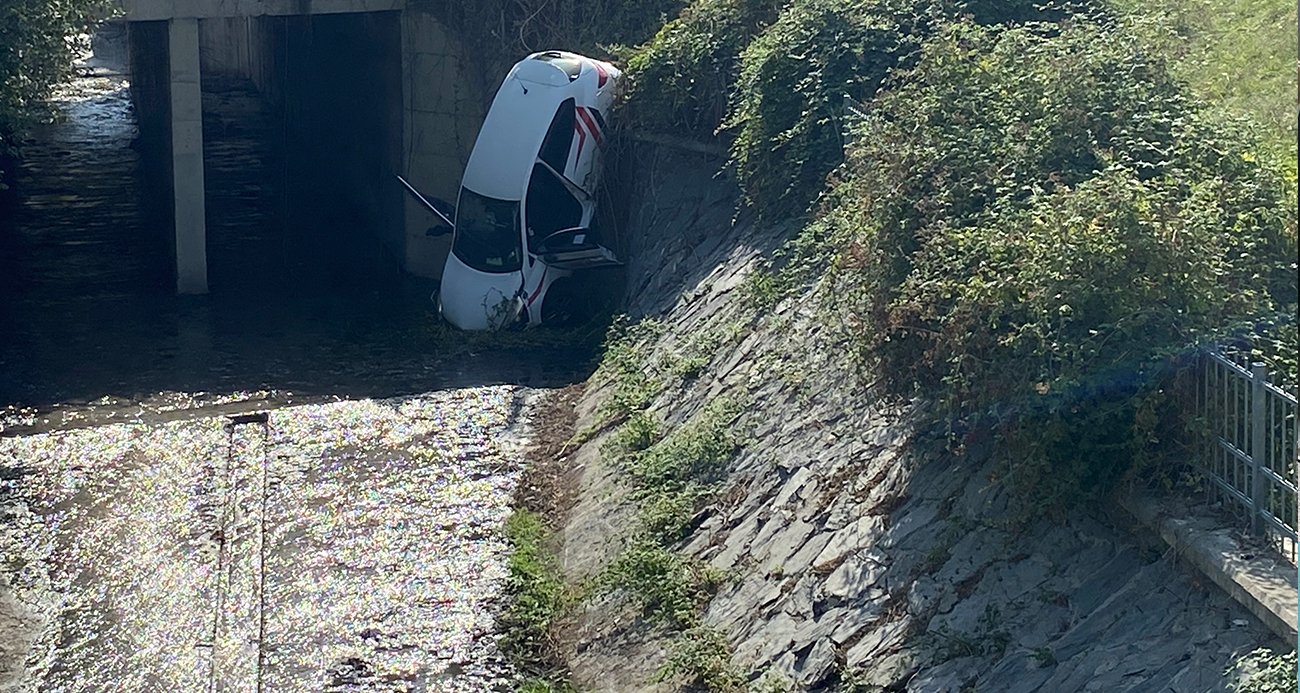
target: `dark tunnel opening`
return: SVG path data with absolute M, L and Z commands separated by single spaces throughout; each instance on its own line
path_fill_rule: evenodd
M 280 228 L 279 248 L 266 248 L 261 282 L 287 281 L 310 291 L 367 291 L 397 281 L 401 273 L 402 191 L 393 184 L 393 174 L 400 169 L 402 135 L 401 32 L 398 12 L 264 18 L 258 22 L 266 59 L 251 67 L 270 113 L 268 138 L 273 157 L 265 176 L 275 184 L 277 224 L 259 228 Z M 212 242 L 213 291 L 240 286 L 240 259 L 248 256 L 237 235 Z M 218 229 L 225 223 L 220 206 L 209 213 L 210 222 Z M 212 144 L 221 143 L 221 135 L 213 132 Z
M 402 198 L 391 176 L 401 167 L 402 117 L 400 12 L 200 20 L 207 263 L 210 291 L 215 297 L 301 293 L 342 293 L 392 288 L 402 270 Z M 165 291 L 174 284 L 175 223 L 171 214 L 172 178 L 171 115 L 166 22 L 132 22 L 129 29 L 130 89 L 139 130 L 140 186 L 145 192 L 140 221 L 160 267 L 152 267 L 149 285 Z

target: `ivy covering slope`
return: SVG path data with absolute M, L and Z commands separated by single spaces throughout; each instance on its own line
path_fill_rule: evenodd
M 1200 103 L 1135 19 L 1099 2 L 1037 7 L 1028 3 L 894 2 L 890 0 L 698 0 L 633 54 L 628 65 L 633 85 L 628 109 L 639 127 L 727 137 L 732 165 L 748 202 L 767 218 L 803 218 L 808 226 L 784 253 L 785 268 L 763 282 L 785 292 L 816 283 L 828 318 L 836 319 L 862 367 L 895 397 L 924 396 L 958 437 L 991 434 L 1028 503 L 1082 502 L 1108 488 L 1134 465 L 1175 452 L 1185 424 L 1171 403 L 1179 359 L 1195 345 L 1241 332 L 1264 332 L 1282 371 L 1294 371 L 1294 332 L 1296 223 L 1294 175 L 1256 138 L 1251 123 Z
M 1266 334 L 1276 366 L 1295 377 L 1295 320 L 1297 230 L 1295 160 L 1258 139 L 1249 119 L 1201 102 L 1142 21 L 1099 0 L 1041 7 L 1032 2 L 851 0 L 693 0 L 655 32 L 646 14 L 613 34 L 626 42 L 649 38 L 639 48 L 606 47 L 626 60 L 630 89 L 621 119 L 647 131 L 721 138 L 730 148 L 730 163 L 748 204 L 769 221 L 789 220 L 802 228 L 748 292 L 761 309 L 808 292 L 863 374 L 884 396 L 925 401 L 935 430 L 960 451 L 967 444 L 991 445 L 1003 479 L 1016 491 L 1015 520 L 1096 500 L 1134 471 L 1173 469 L 1153 463 L 1184 461 L 1188 422 L 1177 404 L 1189 356 L 1199 346 L 1247 331 Z M 665 544 L 680 538 L 681 518 L 695 508 L 690 494 L 675 491 L 644 503 L 646 535 L 657 542 L 644 556 L 664 558 Z M 631 461 L 657 462 L 655 425 L 633 413 L 621 430 Z M 643 368 L 633 368 L 609 402 L 635 411 L 648 386 Z M 675 3 L 664 1 L 653 6 L 671 18 Z M 610 348 L 604 367 L 619 364 L 618 348 Z M 684 448 L 683 464 L 706 457 Z M 530 23 L 510 24 L 524 36 Z
M 1296 221 L 1293 191 L 1277 167 L 1264 161 L 1233 123 L 1210 116 L 1167 72 L 1159 57 L 1145 54 L 1120 24 L 1078 20 L 1007 28 L 956 22 L 926 44 L 920 61 L 872 104 L 872 112 L 853 127 L 854 146 L 822 220 L 811 227 L 803 248 L 835 248 L 827 299 L 837 306 L 861 358 L 881 372 L 890 393 L 931 396 L 943 415 L 993 425 L 1012 476 L 1051 490 L 1030 496 L 1040 505 L 1083 501 L 1119 478 L 1132 464 L 1169 451 L 1181 428 L 1167 405 L 1174 356 L 1237 321 L 1271 315 L 1296 301 Z

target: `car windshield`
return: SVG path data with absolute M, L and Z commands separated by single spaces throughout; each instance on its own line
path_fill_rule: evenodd
M 462 189 L 457 208 L 455 232 L 452 251 L 461 261 L 475 270 L 492 273 L 502 273 L 521 270 L 521 235 L 519 229 L 520 202 L 501 200 L 480 195 L 466 188 Z

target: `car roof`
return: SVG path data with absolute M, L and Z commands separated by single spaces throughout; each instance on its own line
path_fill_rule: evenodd
M 577 90 L 568 88 L 572 82 L 561 63 L 529 57 L 513 67 L 495 96 L 465 169 L 462 181 L 464 186 L 486 196 L 507 200 L 520 200 L 543 140 L 559 105 L 564 99 L 577 96 Z

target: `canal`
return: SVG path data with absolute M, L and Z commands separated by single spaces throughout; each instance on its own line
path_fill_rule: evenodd
M 335 244 L 315 254 L 291 252 L 293 234 L 311 233 L 328 215 L 291 219 L 282 212 L 286 181 L 276 178 L 276 124 L 246 85 L 213 83 L 204 95 L 213 293 L 204 297 L 177 297 L 171 292 L 165 201 L 132 111 L 125 76 L 93 65 L 53 103 L 58 117 L 31 132 L 14 186 L 0 210 L 0 582 L 0 688 L 47 691 L 482 691 L 510 689 L 512 675 L 494 648 L 493 620 L 507 555 L 498 527 L 508 513 L 533 401 L 543 389 L 584 379 L 604 326 L 498 335 L 457 334 L 435 320 L 427 283 L 384 268 L 373 256 Z

